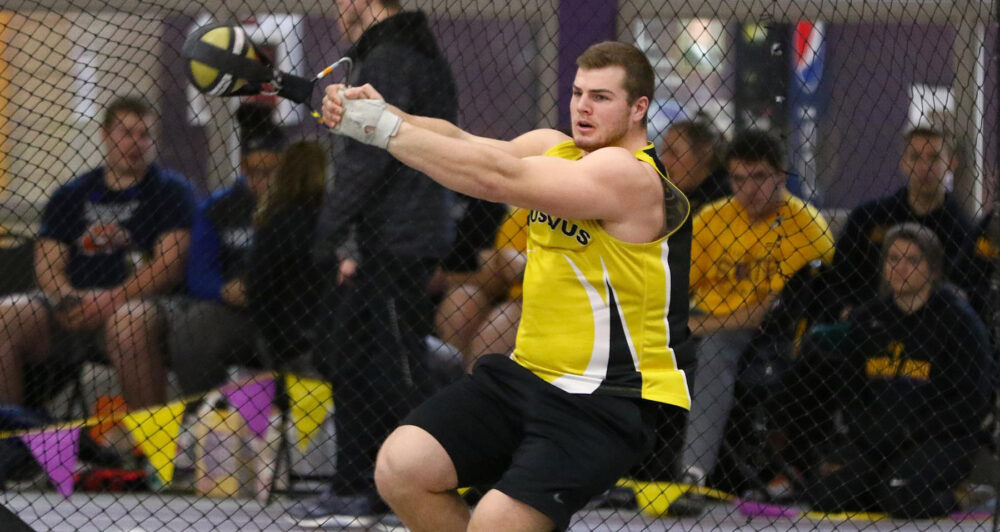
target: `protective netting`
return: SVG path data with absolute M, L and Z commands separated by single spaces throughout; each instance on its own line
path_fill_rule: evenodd
M 421 398 L 457 379 L 485 354 L 511 352 L 519 323 L 529 224 L 559 223 L 547 214 L 448 193 L 379 150 L 333 137 L 312 115 L 328 82 L 370 83 L 391 102 L 412 113 L 449 119 L 473 134 L 506 140 L 537 127 L 570 130 L 576 56 L 594 42 L 617 39 L 642 49 L 654 68 L 656 85 L 648 114 L 648 134 L 670 177 L 691 201 L 690 341 L 675 347 L 671 362 L 686 372 L 692 411 L 660 406 L 650 455 L 572 517 L 572 530 L 763 527 L 856 529 L 884 519 L 903 529 L 995 529 L 1000 463 L 995 339 L 1000 332 L 1000 218 L 994 215 L 998 174 L 997 8 L 994 2 L 893 0 L 854 1 L 540 0 L 403 0 L 401 15 L 377 0 L 193 2 L 8 0 L 0 4 L 0 294 L 0 477 L 3 506 L 35 530 L 286 530 L 315 524 L 389 530 L 396 524 L 372 488 L 373 463 L 379 444 Z M 237 25 L 276 69 L 308 80 L 347 53 L 355 62 L 321 79 L 305 105 L 268 95 L 223 98 L 198 94 L 182 49 L 186 36 L 212 21 Z M 217 71 L 195 68 L 194 79 L 214 81 Z M 462 493 L 474 505 L 490 485 Z M 16 530 L 16 518 L 3 514 L 0 529 Z

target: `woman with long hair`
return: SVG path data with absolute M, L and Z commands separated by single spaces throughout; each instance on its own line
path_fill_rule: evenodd
M 313 261 L 311 250 L 315 237 L 315 227 L 326 183 L 327 163 L 326 149 L 314 142 L 298 142 L 287 147 L 282 155 L 274 176 L 259 200 L 254 217 L 255 234 L 247 273 L 247 299 L 254 321 L 262 333 L 271 358 L 279 362 L 294 357 L 312 348 L 313 331 L 324 275 Z

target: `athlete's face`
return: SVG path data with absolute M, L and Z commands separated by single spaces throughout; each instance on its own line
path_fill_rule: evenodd
M 631 116 L 634 105 L 629 105 L 626 91 L 624 87 L 625 71 L 620 65 L 596 69 L 578 69 L 574 82 L 571 103 L 572 134 L 576 145 L 586 151 L 590 151 L 613 145 L 623 138 L 629 130 Z
M 745 161 L 734 159 L 729 162 L 728 170 L 734 197 L 745 210 L 754 218 L 760 218 L 774 211 L 784 199 L 786 175 L 765 161 Z
M 883 265 L 884 270 L 883 274 L 894 298 L 898 299 L 903 297 L 910 296 L 930 289 L 933 276 L 929 265 L 919 247 L 915 243 L 901 238 L 894 241 L 889 247 Z
M 943 138 L 926 136 L 914 136 L 907 145 L 900 163 L 900 170 L 908 177 L 909 187 L 915 192 L 920 193 L 935 194 L 942 189 L 945 178 L 950 167 L 951 158 Z
M 115 118 L 108 127 L 102 130 L 102 139 L 106 149 L 106 165 L 114 172 L 125 175 L 141 176 L 145 174 L 149 165 L 155 156 L 155 148 L 152 132 L 152 117 L 139 115 L 131 112 L 119 112 Z

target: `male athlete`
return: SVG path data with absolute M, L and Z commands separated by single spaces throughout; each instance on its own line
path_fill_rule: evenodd
M 387 149 L 394 157 L 450 188 L 471 196 L 531 209 L 522 319 L 513 353 L 485 355 L 470 373 L 417 408 L 387 439 L 379 453 L 375 474 L 379 493 L 412 530 L 546 530 L 567 528 L 573 513 L 608 487 L 648 452 L 652 439 L 652 401 L 689 408 L 689 393 L 675 351 L 686 334 L 690 228 L 687 199 L 667 179 L 646 134 L 646 116 L 654 88 L 654 73 L 643 53 L 629 45 L 606 41 L 588 48 L 578 59 L 571 106 L 573 138 L 552 129 L 535 130 L 507 142 L 473 136 L 442 120 L 409 115 L 383 102 L 375 88 L 330 86 L 323 101 L 323 119 L 335 132 Z M 494 484 L 472 513 L 455 492 L 458 486 Z

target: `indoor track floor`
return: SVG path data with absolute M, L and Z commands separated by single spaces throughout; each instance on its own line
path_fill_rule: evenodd
M 282 498 L 265 507 L 256 501 L 233 499 L 211 499 L 179 495 L 147 494 L 76 494 L 66 499 L 53 492 L 0 493 L 0 501 L 36 531 L 78 531 L 123 532 L 166 531 L 189 532 L 212 531 L 289 531 L 302 530 L 283 520 L 283 511 L 294 501 Z M 874 532 L 887 531 L 994 531 L 993 521 L 955 521 L 951 520 L 834 522 L 821 520 L 756 518 L 749 520 L 738 513 L 732 505 L 718 504 L 698 519 L 655 519 L 624 510 L 593 510 L 578 514 L 571 526 L 572 531 L 603 531 L 613 532 L 681 530 L 697 532 L 712 531 L 861 530 Z

